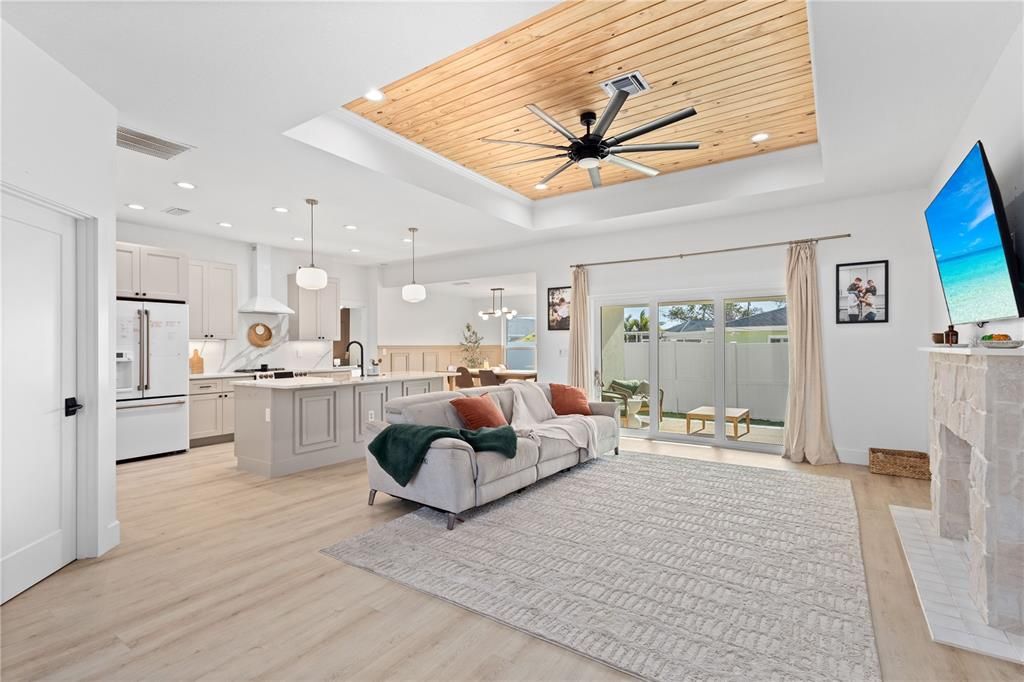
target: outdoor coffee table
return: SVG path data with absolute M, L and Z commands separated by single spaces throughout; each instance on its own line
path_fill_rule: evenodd
M 704 430 L 707 421 L 714 421 L 715 417 L 714 406 L 701 406 L 685 413 L 687 434 L 698 433 Z M 751 420 L 749 408 L 726 408 L 725 421 L 733 425 L 733 437 L 737 439 L 750 433 Z M 691 430 L 692 421 L 698 420 L 702 423 L 699 429 Z M 739 421 L 745 421 L 746 429 L 741 435 L 739 432 Z

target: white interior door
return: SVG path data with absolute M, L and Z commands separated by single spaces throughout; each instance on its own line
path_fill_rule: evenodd
M 2 537 L 0 541 L 0 590 L 4 602 L 76 558 L 76 418 L 65 416 L 64 400 L 76 396 L 75 223 L 72 218 L 4 194 L 0 250 L 2 254 L 2 414 L 3 422 L 0 473 L 2 492 Z

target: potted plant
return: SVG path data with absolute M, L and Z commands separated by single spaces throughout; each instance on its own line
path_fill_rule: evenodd
M 485 358 L 481 348 L 483 338 L 473 327 L 471 323 L 466 323 L 463 333 L 463 340 L 460 344 L 463 359 L 467 368 L 478 368 L 484 365 Z

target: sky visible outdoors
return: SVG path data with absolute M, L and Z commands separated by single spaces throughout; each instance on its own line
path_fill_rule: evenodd
M 771 299 L 766 298 L 743 300 L 731 299 L 725 303 L 731 310 L 729 319 L 735 319 L 744 317 L 748 314 L 755 314 L 777 310 L 786 306 L 784 297 Z M 701 305 L 692 303 L 681 303 L 665 302 L 660 305 L 659 310 L 660 327 L 663 329 L 678 324 L 680 320 L 669 317 L 669 312 L 674 306 Z M 626 306 L 623 310 L 624 319 L 639 319 L 642 311 L 645 315 L 649 314 L 648 306 Z M 709 313 L 713 308 L 713 304 L 709 302 L 702 302 L 707 306 Z M 694 308 L 694 312 L 699 313 L 700 309 Z M 694 316 L 701 319 L 698 314 Z
M 990 192 L 979 145 L 975 145 L 927 209 L 925 213 L 937 261 L 951 260 L 968 254 L 1003 246 L 995 216 Z

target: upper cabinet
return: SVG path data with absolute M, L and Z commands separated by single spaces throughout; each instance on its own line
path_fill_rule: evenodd
M 189 265 L 189 288 L 190 298 L 189 321 L 189 338 L 194 339 L 235 339 L 236 331 L 237 288 L 237 267 L 231 264 L 192 260 Z
M 289 329 L 289 339 L 294 340 L 322 340 L 331 341 L 340 340 L 340 307 L 339 280 L 329 277 L 327 285 L 323 290 L 307 290 L 296 285 L 294 274 L 289 274 L 288 279 L 288 305 L 296 312 L 290 316 Z
M 116 246 L 116 295 L 123 297 L 137 297 L 158 300 L 187 302 L 189 297 L 189 258 L 185 252 L 118 242 Z

